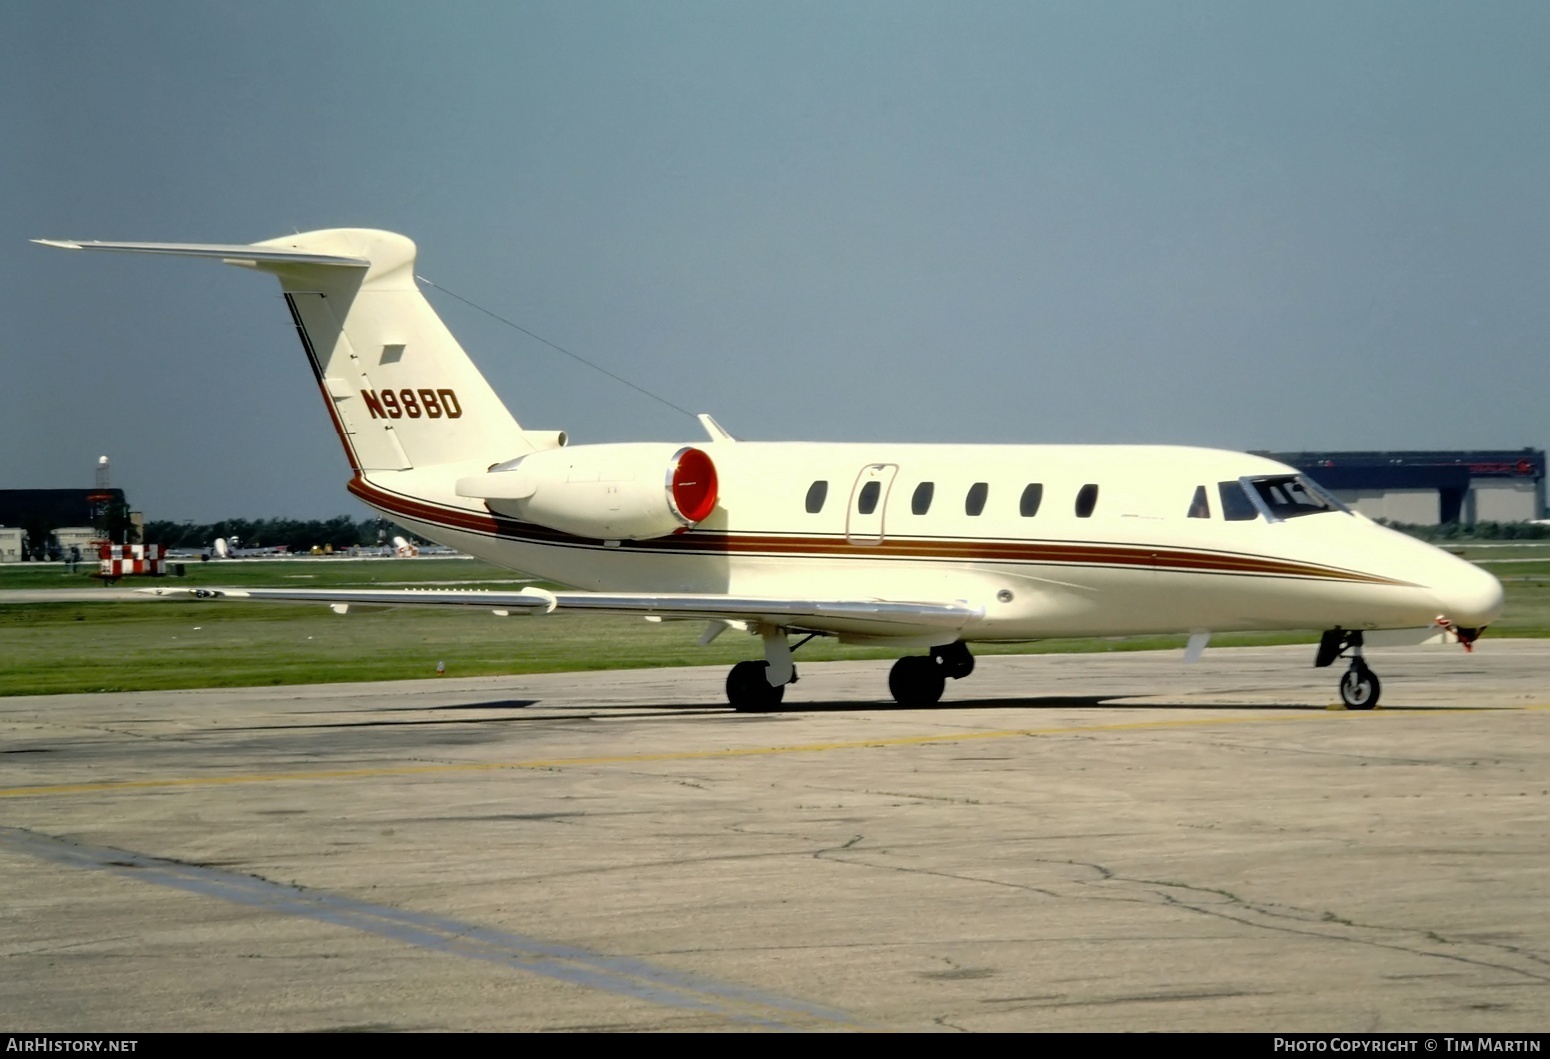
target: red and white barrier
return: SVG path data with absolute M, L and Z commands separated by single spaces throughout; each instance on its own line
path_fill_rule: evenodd
M 99 550 L 99 576 L 106 578 L 116 578 L 132 575 L 143 575 L 160 576 L 165 574 L 165 559 L 163 546 L 152 544 L 116 545 L 104 543 Z

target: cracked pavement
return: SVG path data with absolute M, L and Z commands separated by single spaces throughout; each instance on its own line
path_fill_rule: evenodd
M 0 699 L 0 1021 L 23 1030 L 712 1029 L 1467 1031 L 1541 1030 L 1550 1018 L 1550 642 L 1485 640 L 1475 653 L 1370 652 L 1385 681 L 1385 707 L 1368 715 L 1332 710 L 1335 673 L 1310 669 L 1307 648 L 1219 649 L 1187 668 L 1171 653 L 988 658 L 933 711 L 901 711 L 882 702 L 886 662 L 811 666 L 778 714 L 737 716 L 719 708 L 720 668 L 288 688 Z

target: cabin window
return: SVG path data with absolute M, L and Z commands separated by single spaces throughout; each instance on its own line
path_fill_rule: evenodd
M 1019 510 L 1022 517 L 1032 517 L 1036 515 L 1042 501 L 1043 487 L 1042 483 L 1029 483 L 1022 492 L 1019 504 Z
M 859 491 L 857 509 L 858 513 L 864 515 L 870 515 L 876 510 L 881 492 L 881 483 L 875 480 L 866 482 Z
M 1241 482 L 1235 480 L 1219 482 L 1219 493 L 1223 518 L 1228 521 L 1246 521 L 1255 519 L 1258 514 L 1257 510 Z
M 805 504 L 807 513 L 819 513 L 825 502 L 828 489 L 828 482 L 824 480 L 813 481 L 807 492 Z
M 934 482 L 920 482 L 915 489 L 911 501 L 911 510 L 914 515 L 925 515 L 929 510 L 934 494 Z
M 1098 497 L 1099 488 L 1097 484 L 1089 483 L 1080 488 L 1076 499 L 1075 508 L 1075 515 L 1079 518 L 1089 518 L 1093 513 Z
M 988 494 L 988 483 L 979 482 L 973 484 L 968 490 L 965 501 L 965 513 L 970 516 L 979 516 L 984 509 Z
M 1195 491 L 1188 512 L 1188 518 L 1208 519 L 1211 517 L 1209 502 L 1205 485 L 1199 485 Z

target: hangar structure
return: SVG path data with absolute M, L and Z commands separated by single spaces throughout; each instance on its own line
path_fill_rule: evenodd
M 1303 471 L 1359 513 L 1375 519 L 1422 525 L 1447 523 L 1520 522 L 1546 518 L 1546 451 L 1527 448 L 1516 450 L 1355 452 L 1351 451 L 1319 451 L 1262 453 Z

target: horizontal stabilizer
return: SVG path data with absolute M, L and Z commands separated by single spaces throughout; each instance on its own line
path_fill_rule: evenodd
M 46 247 L 209 259 L 274 277 L 284 294 L 285 309 L 326 403 L 329 416 L 359 481 L 380 474 L 454 465 L 458 475 L 560 444 L 558 438 L 528 437 L 423 296 L 413 275 L 417 249 L 413 241 L 399 234 L 373 229 L 342 228 L 295 233 L 249 244 L 33 240 Z
M 327 255 L 304 251 L 245 244 L 195 244 L 86 241 L 34 239 L 33 243 L 63 249 L 97 250 L 212 258 L 228 261 L 305 264 L 357 268 L 367 268 L 372 262 L 362 258 Z

